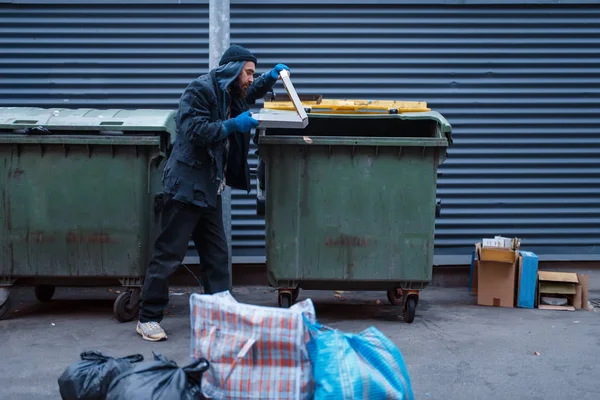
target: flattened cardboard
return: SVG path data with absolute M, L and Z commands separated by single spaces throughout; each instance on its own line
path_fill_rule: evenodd
M 575 295 L 576 293 L 576 289 L 575 284 L 566 283 L 560 282 L 540 282 L 540 292 L 548 294 L 554 294 Z
M 477 243 L 476 248 L 477 258 L 479 259 L 478 268 L 478 284 L 477 301 L 478 305 L 499 307 L 514 308 L 515 302 L 516 262 L 505 262 L 494 260 L 493 261 L 481 259 L 482 253 L 481 243 Z M 506 260 L 506 257 L 501 258 Z
M 582 309 L 582 295 L 583 295 L 582 291 L 582 287 L 581 283 L 577 283 L 575 287 L 576 291 L 574 298 L 574 306 L 575 310 Z
M 581 308 L 585 310 L 589 310 L 588 303 L 589 299 L 588 295 L 589 285 L 589 279 L 587 275 L 578 273 L 577 275 L 582 294 L 581 299 Z
M 543 271 L 539 271 L 538 276 L 540 281 L 551 281 L 558 282 L 575 283 L 575 284 L 579 282 L 576 273 L 559 272 Z
M 538 308 L 548 310 L 561 310 L 574 311 L 575 309 L 576 286 L 579 282 L 576 273 L 555 272 L 545 271 L 538 271 Z M 542 304 L 541 298 L 548 295 L 565 298 L 568 300 L 567 306 L 551 306 Z
M 565 311 L 575 311 L 575 308 L 572 306 L 560 306 L 544 305 L 540 304 L 537 309 L 546 310 Z

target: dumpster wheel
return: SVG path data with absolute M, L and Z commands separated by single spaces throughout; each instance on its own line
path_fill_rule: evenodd
M 300 292 L 300 288 L 298 287 L 294 289 L 280 289 L 278 292 L 278 304 L 280 308 L 288 308 L 292 306 L 296 301 L 298 297 Z
M 291 293 L 287 292 L 279 292 L 278 295 L 278 304 L 280 308 L 290 308 L 293 302 L 293 296 Z
M 49 285 L 39 285 L 35 287 L 35 295 L 37 300 L 41 302 L 49 302 L 52 298 L 55 292 L 55 286 Z
M 406 299 L 403 310 L 403 318 L 406 323 L 412 323 L 414 320 L 418 298 L 416 295 L 411 295 L 406 298 Z
M 139 311 L 139 291 L 134 292 L 134 290 L 129 290 L 120 294 L 117 298 L 114 303 L 113 310 L 115 317 L 121 322 L 128 322 L 134 319 L 137 315 Z
M 400 288 L 394 288 L 396 289 L 391 289 L 387 291 L 387 298 L 391 305 L 398 306 L 403 304 L 403 298 L 402 289 Z
M 10 294 L 7 290 L 6 298 L 2 304 L 0 304 L 0 320 L 1 320 L 8 316 L 8 312 L 10 308 L 11 299 L 10 298 Z

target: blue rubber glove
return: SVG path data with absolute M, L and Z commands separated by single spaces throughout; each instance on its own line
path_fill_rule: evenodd
M 230 134 L 235 131 L 242 133 L 248 132 L 254 127 L 258 126 L 258 121 L 252 117 L 250 110 L 240 114 L 236 117 L 228 120 L 224 123 L 227 133 Z
M 286 70 L 289 72 L 291 72 L 290 68 L 288 67 L 284 64 L 277 64 L 270 72 L 271 77 L 274 79 L 278 79 L 280 72 L 285 69 Z

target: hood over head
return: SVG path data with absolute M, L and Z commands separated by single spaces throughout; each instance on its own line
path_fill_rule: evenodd
M 220 66 L 215 69 L 217 82 L 220 89 L 226 92 L 230 84 L 235 81 L 241 72 L 246 61 L 232 61 Z

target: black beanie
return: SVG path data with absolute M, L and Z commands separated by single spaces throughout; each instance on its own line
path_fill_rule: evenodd
M 223 54 L 220 60 L 219 64 L 220 66 L 232 61 L 249 61 L 253 62 L 257 65 L 257 60 L 255 56 L 251 52 L 245 48 L 239 45 L 234 44 L 229 47 Z

